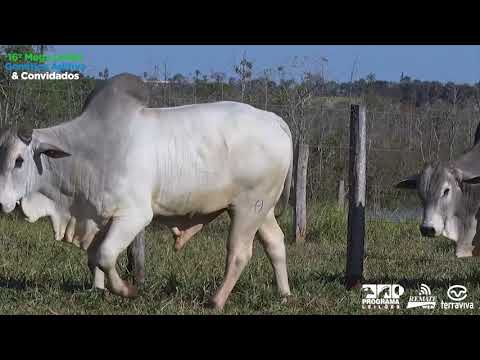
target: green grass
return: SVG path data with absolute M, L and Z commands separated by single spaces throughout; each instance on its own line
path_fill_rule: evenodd
M 361 310 L 361 290 L 345 291 L 344 276 L 346 252 L 346 217 L 332 207 L 325 206 L 310 209 L 307 242 L 302 245 L 291 244 L 292 234 L 289 214 L 283 214 L 280 223 L 287 236 L 287 253 L 290 284 L 294 296 L 285 305 L 279 301 L 270 264 L 259 243 L 255 240 L 254 255 L 234 289 L 225 308 L 224 314 L 455 314 L 480 313 L 480 310 L 441 310 L 437 304 L 436 310 L 405 309 L 408 296 L 417 294 L 420 283 L 428 284 L 438 299 L 448 300 L 446 291 L 450 285 L 459 284 L 467 287 L 469 295 L 465 301 L 473 301 L 478 307 L 480 267 L 476 259 L 455 259 L 453 243 L 445 239 L 426 240 L 420 237 L 417 224 L 413 223 L 394 224 L 375 221 L 367 223 L 366 255 L 364 267 L 367 283 L 399 283 L 405 287 L 405 293 L 401 298 L 402 310 Z M 53 240 L 53 234 L 49 222 L 43 219 L 32 225 L 15 216 L 0 216 L 0 314 L 215 314 L 204 305 L 223 280 L 228 217 L 223 216 L 196 235 L 179 254 L 173 251 L 173 239 L 167 229 L 153 222 L 146 230 L 146 284 L 139 297 L 133 300 L 120 298 L 107 292 L 90 291 L 91 279 L 86 263 L 86 254 L 73 246 Z M 126 277 L 126 256 L 122 254 L 119 263 L 120 272 Z

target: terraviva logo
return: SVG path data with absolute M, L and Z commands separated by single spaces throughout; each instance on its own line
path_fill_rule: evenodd
M 411 296 L 410 297 L 406 308 L 418 308 L 418 307 L 426 309 L 434 309 L 436 305 L 436 296 L 431 295 L 431 289 L 425 283 L 420 285 L 419 295 Z
M 466 287 L 459 285 L 454 285 L 449 288 L 447 292 L 447 295 L 451 300 L 456 301 L 460 301 L 464 300 L 467 296 L 467 291 Z
M 474 309 L 473 302 L 461 302 L 467 298 L 467 287 L 460 285 L 454 285 L 449 287 L 447 294 L 448 298 L 453 302 L 444 302 L 442 301 L 440 305 L 442 309 Z

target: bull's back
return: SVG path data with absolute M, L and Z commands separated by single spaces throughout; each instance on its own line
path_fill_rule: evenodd
M 291 142 L 289 136 L 282 128 L 276 115 L 243 104 L 223 102 L 166 109 L 145 109 L 146 120 L 151 128 L 148 134 L 157 134 L 150 141 L 156 143 L 155 158 L 151 162 L 156 164 L 155 184 L 152 190 L 152 206 L 155 213 L 166 215 L 183 215 L 190 212 L 208 213 L 227 207 L 235 196 L 265 181 L 273 182 L 271 186 L 282 187 L 291 161 Z

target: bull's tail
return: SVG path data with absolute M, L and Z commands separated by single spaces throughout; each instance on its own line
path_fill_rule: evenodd
M 282 128 L 288 135 L 291 143 L 291 158 L 289 167 L 287 175 L 284 183 L 284 187 L 280 198 L 274 211 L 276 217 L 281 216 L 283 212 L 284 212 L 288 205 L 291 190 L 293 171 L 293 142 L 291 132 L 287 124 L 281 119 L 280 124 Z

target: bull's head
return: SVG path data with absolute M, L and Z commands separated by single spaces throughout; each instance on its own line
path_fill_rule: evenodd
M 18 201 L 31 191 L 32 179 L 38 174 L 39 170 L 40 156 L 43 155 L 52 158 L 64 157 L 71 155 L 54 145 L 36 140 L 32 130 L 7 129 L 0 132 L 0 207 L 5 214 L 13 211 Z
M 480 183 L 480 176 L 473 174 L 453 163 L 433 163 L 426 166 L 421 173 L 408 177 L 397 184 L 396 188 L 411 189 L 417 189 L 423 208 L 423 218 L 419 229 L 422 235 L 428 237 L 436 237 L 442 235 L 456 242 L 457 246 L 456 256 L 460 257 L 471 256 L 475 249 L 472 243 L 476 230 L 476 221 L 475 217 L 478 206 L 475 202 L 474 193 L 479 191 L 476 187 L 470 185 Z

